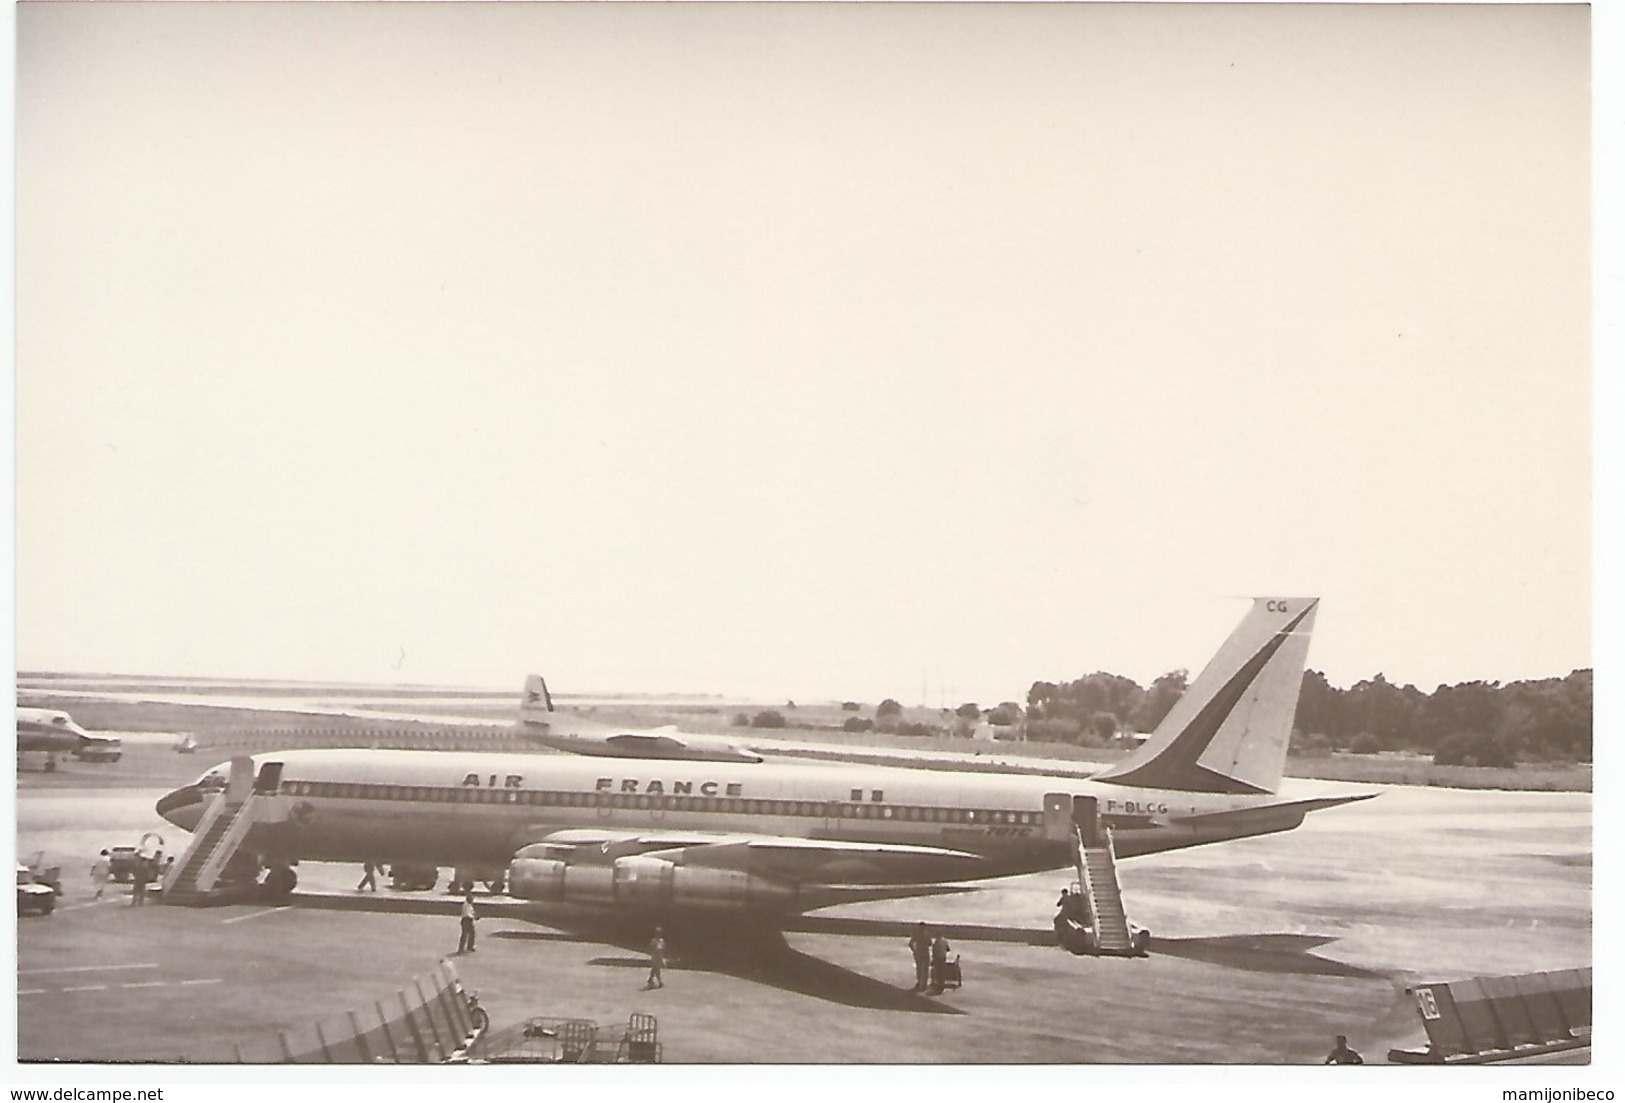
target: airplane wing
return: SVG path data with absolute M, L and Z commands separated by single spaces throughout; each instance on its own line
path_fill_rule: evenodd
M 732 869 L 804 884 L 907 884 L 976 878 L 985 861 L 981 856 L 948 848 L 841 840 L 814 840 L 796 837 L 695 832 L 620 832 L 564 828 L 537 841 L 551 853 L 568 861 L 602 862 L 636 854 L 685 865 Z
M 754 762 L 764 761 L 762 755 L 728 738 L 681 732 L 674 726 L 642 730 L 602 730 L 595 726 L 561 726 L 556 730 L 549 724 L 528 720 L 520 728 L 523 737 L 566 752 L 583 755 L 631 758 Z
M 1222 825 L 1247 830 L 1284 830 L 1298 825 L 1309 812 L 1367 799 L 1379 795 L 1373 792 L 1353 795 L 1310 799 L 1209 813 L 1171 817 L 1171 823 L 1208 828 Z
M 683 757 L 690 749 L 690 743 L 666 732 L 675 732 L 675 728 L 643 732 L 623 732 L 605 737 L 604 743 L 618 752 L 633 757 L 647 757 L 670 758 Z

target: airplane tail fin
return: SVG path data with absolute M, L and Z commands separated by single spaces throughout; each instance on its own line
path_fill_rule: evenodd
M 1239 794 L 1275 792 L 1279 786 L 1301 686 L 1309 642 L 1318 603 L 1318 598 L 1256 598 L 1250 611 L 1143 746 L 1092 780 L 1170 790 Z
M 527 677 L 520 704 L 521 719 L 528 723 L 548 724 L 555 709 L 544 679 L 541 675 L 532 674 Z

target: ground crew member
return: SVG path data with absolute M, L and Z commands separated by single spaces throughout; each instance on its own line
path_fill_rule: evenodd
M 912 953 L 916 971 L 916 983 L 911 991 L 920 992 L 927 988 L 929 981 L 931 938 L 925 924 L 920 922 L 908 941 L 908 945 Z
M 1335 1044 L 1332 1050 L 1322 1063 L 1338 1065 L 1348 1064 L 1353 1065 L 1364 1064 L 1361 1055 L 1348 1046 L 1346 1036 L 1336 1035 Z
M 132 891 L 131 906 L 144 905 L 148 882 L 152 874 L 152 859 L 145 857 L 138 857 L 134 865 L 132 876 Z
M 377 891 L 376 880 L 377 865 L 372 861 L 368 859 L 364 864 L 364 871 L 363 876 L 356 887 L 357 892 L 369 890 L 375 892 Z
M 930 950 L 930 985 L 925 991 L 927 995 L 937 995 L 943 993 L 949 945 L 944 936 L 939 932 L 932 938 Z
M 1056 905 L 1058 909 L 1053 921 L 1057 945 L 1065 948 L 1069 905 L 1070 891 L 1063 887 Z
M 662 928 L 656 927 L 649 946 L 650 960 L 650 972 L 644 989 L 663 988 L 662 970 L 665 963 L 666 949 Z
M 94 888 L 94 898 L 100 900 L 111 877 L 110 854 L 108 850 L 102 849 L 99 857 L 93 864 L 90 871 L 90 875 Z
M 476 918 L 472 890 L 466 892 L 462 906 L 460 920 L 461 931 L 458 954 L 475 952 L 476 931 L 475 926 Z

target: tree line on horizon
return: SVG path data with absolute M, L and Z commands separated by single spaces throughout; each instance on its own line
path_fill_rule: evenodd
M 1587 667 L 1561 677 L 1511 682 L 1475 681 L 1439 686 L 1429 694 L 1412 685 L 1394 685 L 1380 673 L 1344 690 L 1331 685 L 1321 671 L 1306 669 L 1295 717 L 1292 748 L 1296 753 L 1407 751 L 1432 755 L 1439 765 L 1511 766 L 1520 761 L 1591 762 L 1593 671 Z M 1187 688 L 1188 671 L 1174 670 L 1156 679 L 1148 689 L 1121 675 L 1098 671 L 1067 683 L 1034 682 L 1028 694 L 1025 731 L 1027 739 L 1105 746 L 1122 734 L 1152 732 Z

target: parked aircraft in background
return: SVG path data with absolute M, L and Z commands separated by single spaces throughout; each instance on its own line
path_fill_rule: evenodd
M 17 752 L 43 752 L 45 756 L 45 770 L 55 770 L 60 755 L 70 754 L 88 761 L 117 761 L 121 754 L 121 741 L 115 737 L 91 734 L 82 728 L 64 711 L 18 706 L 17 711 Z
M 765 756 L 726 737 L 681 732 L 673 726 L 650 729 L 628 729 L 576 718 L 560 721 L 543 677 L 532 674 L 527 679 L 521 702 L 521 736 L 560 750 L 583 755 L 623 758 L 674 759 L 733 762 L 762 762 Z
M 506 873 L 510 895 L 544 902 L 661 910 L 689 907 L 791 914 L 847 900 L 930 894 L 964 881 L 1061 868 L 1074 863 L 1074 796 L 1092 797 L 1121 857 L 1290 830 L 1312 811 L 1358 800 L 1369 794 L 1321 795 L 1323 787 L 1283 792 L 1282 772 L 1317 603 L 1311 598 L 1260 598 L 1147 742 L 1093 778 L 1020 776 L 851 764 L 714 760 L 704 753 L 628 758 L 351 749 L 290 751 L 239 758 L 162 797 L 156 808 L 165 819 L 189 831 L 199 826 L 214 792 L 229 783 L 252 822 L 242 844 L 270 869 L 264 885 L 272 897 L 292 891 L 298 860 L 421 862 L 462 868 L 487 881 Z

